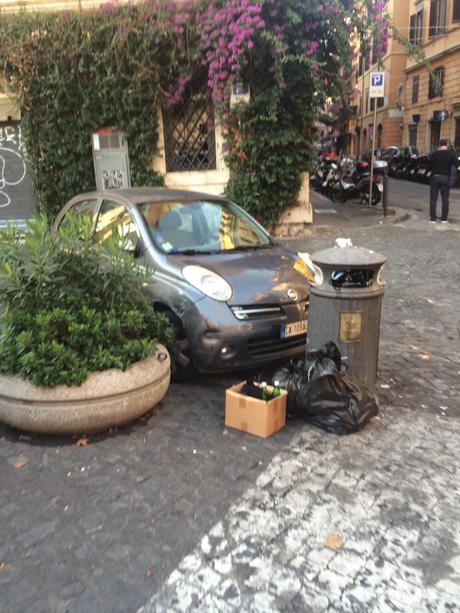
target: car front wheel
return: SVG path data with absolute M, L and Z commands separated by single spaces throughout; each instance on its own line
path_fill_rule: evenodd
M 170 310 L 165 313 L 170 323 L 174 337 L 171 359 L 171 374 L 173 382 L 185 382 L 189 380 L 196 371 L 195 370 L 191 354 L 191 344 L 185 332 L 180 319 Z

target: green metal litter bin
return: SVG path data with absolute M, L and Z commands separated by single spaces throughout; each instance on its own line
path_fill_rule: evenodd
M 310 284 L 310 302 L 307 347 L 309 351 L 316 350 L 331 340 L 337 344 L 343 356 L 347 356 L 350 372 L 373 393 L 375 388 L 377 372 L 382 299 L 384 294 L 384 284 L 381 278 L 382 267 L 386 260 L 384 256 L 364 248 L 350 247 L 334 247 L 313 254 L 311 258 L 315 266 L 315 282 Z

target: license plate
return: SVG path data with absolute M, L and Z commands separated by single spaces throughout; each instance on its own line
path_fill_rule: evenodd
M 281 332 L 280 337 L 283 338 L 295 336 L 307 333 L 308 321 L 306 320 L 301 321 L 281 326 Z
M 378 183 L 377 186 L 379 191 L 382 192 L 383 192 L 383 185 L 382 183 Z

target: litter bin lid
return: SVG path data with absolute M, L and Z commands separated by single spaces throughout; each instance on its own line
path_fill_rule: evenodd
M 359 267 L 363 266 L 370 267 L 379 267 L 386 262 L 386 257 L 380 254 L 368 249 L 357 247 L 332 247 L 312 254 L 311 258 L 314 263 L 319 265 L 336 266 Z

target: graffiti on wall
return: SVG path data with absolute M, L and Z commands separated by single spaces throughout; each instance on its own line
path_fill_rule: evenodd
M 15 122 L 8 123 L 0 123 L 0 209 L 4 209 L 7 207 L 13 207 L 17 215 L 27 216 L 34 207 L 34 199 L 31 180 L 28 174 L 25 158 L 25 149 L 21 134 L 21 129 L 19 123 Z

